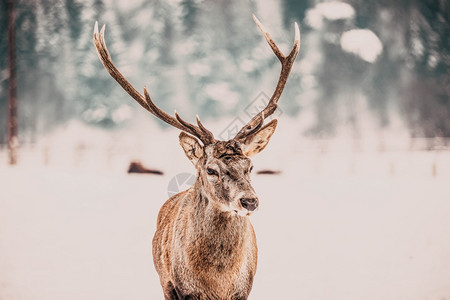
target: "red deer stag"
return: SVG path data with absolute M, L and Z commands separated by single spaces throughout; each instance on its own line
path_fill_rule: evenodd
M 155 267 L 159 275 L 165 299 L 247 299 L 251 290 L 257 264 L 257 248 L 255 234 L 248 216 L 257 209 L 259 202 L 256 194 L 250 183 L 250 173 L 252 169 L 251 156 L 260 152 L 265 148 L 276 128 L 277 120 L 273 120 L 264 126 L 264 120 L 275 111 L 289 74 L 300 47 L 300 35 L 298 27 L 295 22 L 295 41 L 289 56 L 284 56 L 257 18 L 252 17 L 281 63 L 281 73 L 275 90 L 266 107 L 252 118 L 233 138 L 227 141 L 216 140 L 211 132 L 197 119 L 197 125 L 186 122 L 176 113 L 172 116 L 159 109 L 151 99 L 145 87 L 143 96 L 127 81 L 114 65 L 105 44 L 104 37 L 105 25 L 98 33 L 98 26 L 96 22 L 93 38 L 98 55 L 105 68 L 130 96 L 153 115 L 182 131 L 179 136 L 180 143 L 186 155 L 194 165 L 197 171 L 197 182 L 190 188 L 168 199 L 160 210 L 157 221 L 157 229 L 153 239 L 153 258 Z

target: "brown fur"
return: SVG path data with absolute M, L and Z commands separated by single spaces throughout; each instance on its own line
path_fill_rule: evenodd
M 245 198 L 258 199 L 250 183 L 251 162 L 243 150 L 246 146 L 252 147 L 252 154 L 259 152 L 251 145 L 252 139 L 243 145 L 234 140 L 226 141 L 218 141 L 211 145 L 201 146 L 194 137 L 181 133 L 180 142 L 187 156 L 197 168 L 197 180 L 193 187 L 170 198 L 162 207 L 158 215 L 157 228 L 153 241 L 153 259 L 164 293 L 165 299 L 218 299 L 247 299 L 252 287 L 257 265 L 257 252 L 256 237 L 248 216 L 252 213 L 241 205 L 240 199 Z M 255 135 L 254 142 L 267 144 L 276 124 L 275 121 L 270 128 L 262 129 Z
M 158 216 L 157 229 L 153 241 L 153 255 L 155 267 L 160 275 L 160 279 L 166 299 L 173 299 L 171 292 L 173 285 L 183 297 L 192 297 L 189 299 L 248 299 L 256 269 L 257 253 L 256 238 L 248 217 L 243 217 L 227 212 L 220 211 L 215 207 L 208 207 L 209 200 L 202 197 L 199 191 L 198 181 L 193 188 L 172 197 L 163 205 Z

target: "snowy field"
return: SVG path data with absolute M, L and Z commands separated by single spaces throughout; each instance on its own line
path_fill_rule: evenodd
M 256 171 L 267 168 L 282 171 L 281 175 L 253 175 L 253 184 L 262 202 L 259 211 L 251 217 L 257 234 L 259 250 L 258 269 L 250 299 L 359 300 L 439 300 L 450 299 L 450 153 L 425 151 L 357 152 L 315 150 L 303 151 L 277 143 L 275 135 L 275 143 L 254 160 Z M 166 199 L 168 182 L 178 173 L 195 171 L 177 145 L 175 133 L 164 134 L 167 146 L 133 148 L 133 156 L 127 151 L 109 147 L 97 152 L 84 145 L 55 150 L 49 146 L 22 150 L 18 167 L 6 166 L 6 152 L 0 152 L 0 300 L 117 299 L 163 299 L 158 277 L 152 263 L 151 246 L 158 210 Z M 165 176 L 126 174 L 127 165 L 132 158 L 141 158 L 146 165 L 164 170 Z M 152 142 L 163 142 L 163 135 Z M 163 158 L 151 161 L 152 156 Z

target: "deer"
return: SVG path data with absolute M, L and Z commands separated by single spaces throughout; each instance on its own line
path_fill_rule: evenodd
M 185 121 L 175 112 L 173 117 L 159 108 L 152 100 L 146 87 L 142 96 L 118 70 L 113 63 L 104 40 L 105 25 L 98 32 L 98 22 L 95 23 L 93 38 L 96 50 L 100 60 L 109 73 L 127 93 L 145 109 L 158 118 L 181 131 L 179 135 L 179 142 L 187 157 L 195 167 L 197 175 L 195 184 L 190 188 L 171 197 L 162 205 L 157 218 L 157 226 L 152 243 L 153 260 L 166 300 L 185 299 L 227 299 L 240 300 L 247 299 L 252 288 L 257 266 L 257 249 L 256 236 L 249 217 L 259 207 L 259 199 L 250 181 L 250 174 L 253 168 L 250 157 L 262 151 L 267 145 L 277 126 L 277 118 L 264 125 L 266 119 L 274 113 L 300 47 L 300 31 L 295 22 L 295 37 L 293 47 L 287 56 L 283 54 L 258 19 L 253 14 L 253 19 L 281 64 L 281 70 L 276 88 L 266 106 L 256 114 L 228 141 L 215 140 L 213 133 L 206 128 L 197 115 L 195 124 Z

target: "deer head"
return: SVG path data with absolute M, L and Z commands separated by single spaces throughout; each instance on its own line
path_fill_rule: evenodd
M 248 215 L 258 207 L 258 199 L 254 190 L 250 183 L 250 173 L 253 167 L 252 163 L 249 157 L 259 152 L 266 146 L 276 127 L 276 120 L 274 120 L 253 134 L 244 141 L 233 139 L 226 141 L 216 141 L 210 144 L 202 146 L 197 139 L 183 132 L 180 135 L 180 143 L 187 156 L 197 169 L 197 176 L 199 184 L 203 187 L 202 190 L 204 198 L 213 200 L 215 205 L 222 211 L 227 211 L 238 214 L 242 216 Z
M 300 47 L 300 36 L 298 26 L 295 22 L 295 39 L 293 48 L 286 57 L 279 49 L 257 18 L 253 14 L 253 19 L 262 32 L 271 48 L 281 63 L 281 70 L 277 86 L 266 107 L 257 114 L 239 131 L 235 137 L 227 141 L 219 141 L 215 139 L 211 131 L 205 128 L 197 116 L 196 125 L 186 122 L 175 112 L 174 116 L 169 115 L 157 107 L 151 99 L 146 88 L 144 88 L 144 97 L 127 81 L 114 65 L 105 44 L 104 37 L 105 26 L 103 26 L 99 34 L 97 22 L 94 31 L 94 42 L 99 57 L 108 72 L 124 89 L 134 99 L 143 107 L 158 118 L 175 127 L 182 130 L 179 137 L 180 143 L 186 155 L 197 169 L 197 182 L 204 197 L 222 211 L 227 211 L 243 216 L 248 215 L 258 207 L 258 199 L 250 183 L 250 174 L 252 167 L 250 157 L 260 152 L 265 148 L 276 128 L 277 120 L 272 121 L 264 125 L 265 118 L 269 117 L 275 110 Z

